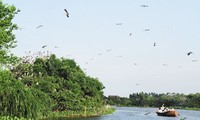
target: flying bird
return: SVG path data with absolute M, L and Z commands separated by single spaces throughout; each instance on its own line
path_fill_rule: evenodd
M 118 56 L 117 57 L 117 58 L 121 58 L 123 56 L 120 55 Z
M 163 66 L 169 66 L 167 64 L 163 64 Z
M 43 28 L 43 25 L 39 25 L 38 27 L 37 25 L 37 29 L 41 28 L 42 26 Z
M 197 62 L 199 60 L 192 60 L 192 62 Z
M 144 8 L 149 6 L 147 5 L 139 5 Z
M 192 52 L 188 52 L 187 54 L 188 56 L 194 53 Z
M 124 23 L 116 23 L 116 25 L 122 25 Z
M 46 46 L 48 45 L 44 45 L 44 46 L 41 47 L 43 48 L 48 47 Z
M 66 13 L 66 15 L 69 19 L 69 14 L 67 10 L 65 9 L 64 10 Z
M 148 32 L 146 31 L 150 31 L 150 29 L 144 29 L 143 31 Z
M 132 33 L 128 34 L 131 36 L 132 36 Z
M 153 46 L 156 46 L 156 43 L 154 42 Z
M 108 52 L 109 52 L 113 49 L 109 49 L 107 50 L 105 51 Z

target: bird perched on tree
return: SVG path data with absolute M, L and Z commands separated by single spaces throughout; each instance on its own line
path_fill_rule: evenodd
M 66 13 L 66 15 L 69 19 L 69 14 L 67 10 L 65 9 L 64 10 Z

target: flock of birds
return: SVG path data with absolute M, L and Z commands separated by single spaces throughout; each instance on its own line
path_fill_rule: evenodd
M 30 57 L 32 58 L 27 57 L 26 60 L 28 59 L 32 59 L 30 60 L 33 61 L 33 59 L 38 57 L 42 57 L 45 53 L 43 53 L 39 52 L 39 53 L 32 55 L 34 56 L 36 57 Z M 69 13 L 67 9 L 64 9 L 64 12 L 67 18 L 69 18 Z M 148 28 L 141 31 L 147 32 L 149 32 L 152 31 Z M 189 51 L 187 54 L 187 56 L 189 56 L 195 53 L 191 52 L 193 51 Z M 140 7 L 146 8 L 150 6 L 147 5 L 140 5 Z M 35 28 L 39 29 L 43 27 L 42 23 L 41 25 L 39 25 Z M 122 24 L 124 23 L 119 23 L 121 22 L 115 24 L 118 26 L 124 25 Z M 40 48 L 44 49 L 48 46 L 46 45 L 44 45 Z M 156 47 L 157 45 L 157 44 L 155 41 L 152 46 Z M 106 52 L 110 52 L 113 50 L 111 49 L 107 49 Z M 115 56 L 118 58 L 122 58 L 122 55 L 117 55 L 119 56 Z M 99 53 L 96 55 L 100 56 L 104 54 L 103 53 Z M 90 63 L 87 61 L 83 62 L 87 65 Z M 129 36 L 133 36 L 133 33 L 129 33 Z M 192 60 L 192 62 L 196 62 L 199 60 Z M 163 66 L 168 66 L 168 64 L 163 64 Z M 136 63 L 132 64 L 135 65 L 139 65 Z M 58 48 L 58 46 L 53 47 L 56 48 Z M 50 53 L 51 52 L 46 53 L 49 55 Z M 91 60 L 94 60 L 94 58 L 91 58 Z M 82 68 L 85 70 L 86 70 L 86 68 Z M 140 84 L 135 84 L 138 85 Z M 30 54 L 30 52 L 28 53 Z M 28 55 L 30 56 L 32 56 L 30 55 Z M 69 54 L 68 56 L 70 56 Z
M 25 57 L 23 57 L 23 63 L 33 63 L 36 58 L 50 57 L 51 52 L 45 50 L 50 46 L 47 44 L 43 44 L 45 45 L 41 45 L 41 47 L 45 52 L 41 52 L 33 53 L 32 55 L 31 51 L 27 52 Z M 99 58 L 103 56 L 111 53 L 111 54 L 115 51 L 114 48 L 109 48 L 104 50 L 100 52 L 98 52 L 93 56 L 90 58 L 86 60 L 82 60 L 83 66 L 82 66 L 85 73 L 87 73 L 90 65 L 94 62 L 91 61 L 95 61 L 96 58 L 95 57 L 99 56 Z M 131 61 L 131 66 L 130 64 L 131 69 L 134 68 L 136 68 L 142 64 L 143 63 L 139 63 L 139 61 Z M 125 55 L 118 54 L 114 56 L 116 58 L 114 59 L 120 60 L 125 58 Z M 145 28 L 147 29 L 142 29 L 140 30 L 141 32 L 146 33 L 153 31 L 153 29 L 151 28 Z M 157 48 L 160 44 L 159 45 L 159 41 L 154 42 L 150 43 L 150 46 Z M 70 18 L 70 17 L 69 13 L 67 9 L 63 9 L 63 11 L 65 15 L 66 19 Z M 186 57 L 187 56 L 191 56 L 194 55 L 195 51 L 189 51 L 184 53 Z M 161 63 L 160 66 L 164 68 L 169 68 L 170 66 L 170 64 L 168 63 Z M 115 23 L 112 25 L 119 27 L 124 25 L 124 23 L 120 22 L 116 23 Z M 41 24 L 38 24 L 40 25 L 34 27 L 34 29 L 41 29 L 45 26 Z M 134 37 L 134 33 L 128 31 L 127 36 Z M 145 9 L 149 7 L 148 5 L 141 5 L 139 6 Z M 139 87 L 143 84 L 139 82 L 138 84 L 136 81 L 135 86 Z M 196 63 L 194 62 L 198 62 L 198 60 L 194 59 L 190 62 Z M 180 64 L 177 69 L 182 68 L 182 67 Z M 55 49 L 61 47 L 55 46 L 54 46 Z M 67 55 L 68 58 L 71 58 L 71 55 Z M 22 29 L 21 27 L 20 30 Z

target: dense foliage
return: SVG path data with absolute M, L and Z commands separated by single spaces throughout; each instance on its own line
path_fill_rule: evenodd
M 172 107 L 184 108 L 188 107 L 193 108 L 200 108 L 200 93 L 186 95 L 177 93 L 155 94 L 157 93 L 145 93 L 141 92 L 139 93 L 134 93 L 129 95 L 129 98 L 116 96 L 109 96 L 105 99 L 107 99 L 107 103 L 112 105 L 125 106 L 132 106 L 149 107 L 159 107 L 163 104 L 164 104 L 169 107 L 171 106 Z
M 10 6 L 2 3 L 2 0 L 0 0 L 0 68 L 1 70 L 3 66 L 6 67 L 10 67 L 11 65 L 11 64 L 15 63 L 17 59 L 14 55 L 10 53 L 10 48 L 14 48 L 16 46 L 15 36 L 12 31 L 17 29 L 17 25 L 12 23 L 12 21 L 15 15 L 16 14 L 20 11 L 13 6 Z
M 25 86 L 19 81 L 17 80 L 13 77 L 11 72 L 7 71 L 0 71 L 0 112 L 0 116 L 6 116 L 19 117 L 32 118 L 36 118 L 42 114 L 43 115 L 47 114 L 48 110 L 46 109 L 47 107 L 50 103 L 50 98 L 42 92 L 36 89 L 32 89 Z
M 25 86 L 42 91 L 50 97 L 52 101 L 52 105 L 51 110 L 54 111 L 64 111 L 68 110 L 79 111 L 89 111 L 98 112 L 104 105 L 103 96 L 103 92 L 104 86 L 98 80 L 98 79 L 87 76 L 75 62 L 74 60 L 62 58 L 58 58 L 54 55 L 49 56 L 45 56 L 41 58 L 36 58 L 34 62 L 31 61 L 25 57 L 20 64 L 19 64 L 11 70 L 16 79 L 20 80 Z

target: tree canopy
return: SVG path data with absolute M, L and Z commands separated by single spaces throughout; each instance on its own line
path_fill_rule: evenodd
M 15 47 L 16 45 L 15 36 L 12 31 L 17 29 L 17 25 L 11 22 L 13 21 L 14 16 L 20 11 L 16 9 L 14 5 L 10 6 L 6 4 L 3 3 L 2 0 L 0 0 L 0 67 L 1 69 L 3 65 L 4 66 L 10 67 L 8 66 L 16 62 L 16 57 L 12 54 L 10 53 L 10 49 Z
M 102 91 L 104 87 L 103 86 L 98 80 L 99 79 L 92 78 L 86 75 L 81 69 L 73 60 L 62 58 L 58 58 L 57 59 L 55 55 L 51 55 L 48 59 L 47 57 L 41 58 L 37 58 L 33 64 L 22 63 L 12 70 L 15 75 L 17 78 L 21 78 L 23 82 L 29 86 L 32 86 L 43 91 L 44 92 L 50 95 L 54 99 L 55 99 L 57 105 L 61 104 L 60 105 L 60 106 L 54 109 L 60 110 L 65 109 L 72 109 L 71 107 L 75 106 L 76 105 L 71 105 L 72 103 L 74 104 L 78 104 L 82 103 L 82 104 L 87 101 L 88 105 L 89 101 L 95 98 L 94 102 L 101 102 L 101 101 L 103 97 L 103 93 Z M 74 102 L 75 99 L 79 103 Z M 70 99 L 73 100 L 69 103 Z M 65 104 L 63 104 L 63 101 L 65 101 Z M 69 96 L 66 98 L 64 97 Z
M 33 63 L 29 61 L 23 60 L 21 61 L 27 61 L 20 63 L 11 70 L 15 78 L 21 81 L 25 86 L 39 90 L 43 92 L 49 96 L 53 102 L 52 101 L 52 105 L 51 111 L 65 111 L 69 110 L 78 111 L 98 111 L 98 109 L 104 106 L 103 92 L 104 86 L 97 78 L 93 78 L 85 74 L 82 69 L 78 66 L 74 60 L 62 58 L 58 58 L 54 55 L 50 56 L 46 56 L 41 58 L 36 58 Z

